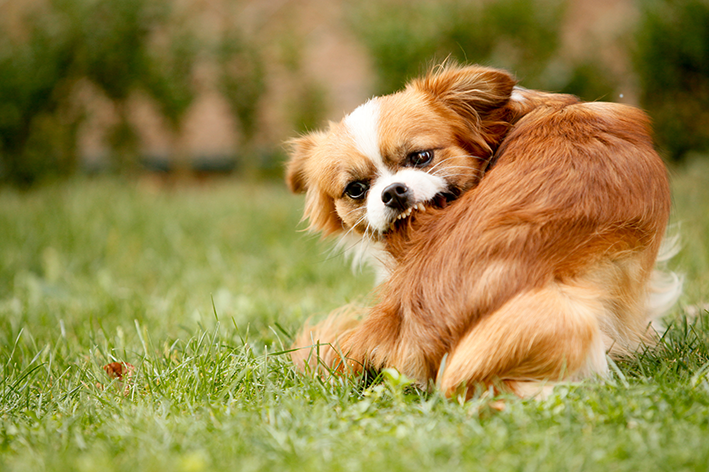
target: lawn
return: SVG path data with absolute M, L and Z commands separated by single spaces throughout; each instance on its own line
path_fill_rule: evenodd
M 108 178 L 51 184 L 26 192 L 0 188 L 0 470 L 161 471 L 242 470 L 404 471 L 539 470 L 709 470 L 709 315 L 705 309 L 709 294 L 709 158 L 673 170 L 674 228 L 681 234 L 683 249 L 669 266 L 685 274 L 686 288 L 679 307 L 666 319 L 670 327 L 659 347 L 614 365 L 611 379 L 561 387 L 546 401 L 507 400 L 500 412 L 488 397 L 461 404 L 406 387 L 406 381 L 392 374 L 365 389 L 354 379 L 322 380 L 296 374 L 284 353 L 290 337 L 307 317 L 323 315 L 348 302 L 366 303 L 372 274 L 352 271 L 330 244 L 301 231 L 302 198 L 289 195 L 281 183 L 254 183 L 232 180 L 172 188 Z M 136 368 L 125 383 L 108 377 L 102 366 L 112 362 L 128 362 Z

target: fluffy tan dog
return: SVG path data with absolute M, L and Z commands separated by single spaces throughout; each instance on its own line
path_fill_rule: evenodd
M 608 372 L 606 354 L 621 356 L 652 340 L 649 322 L 673 303 L 682 288 L 679 282 L 667 284 L 661 293 L 653 293 L 653 271 L 670 212 L 670 195 L 665 166 L 654 150 L 647 117 L 636 108 L 610 103 L 580 103 L 575 97 L 523 89 L 504 71 L 474 66 L 463 67 L 447 65 L 413 81 L 401 92 L 372 99 L 327 129 L 294 140 L 286 179 L 293 192 L 306 192 L 305 216 L 314 230 L 358 239 L 359 251 L 379 266 L 381 284 L 376 304 L 362 318 L 338 313 L 317 325 L 305 328 L 296 341 L 293 359 L 298 366 L 323 364 L 337 371 L 394 368 L 425 386 L 435 381 L 445 394 L 471 395 L 476 386 L 494 386 L 526 396 L 558 381 L 575 380 Z M 317 355 L 308 348 L 321 342 Z

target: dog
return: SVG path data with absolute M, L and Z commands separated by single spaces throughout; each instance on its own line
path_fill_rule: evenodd
M 469 398 L 482 387 L 533 397 L 558 383 L 607 374 L 608 358 L 627 355 L 654 340 L 650 322 L 669 309 L 681 292 L 681 279 L 664 277 L 654 269 L 669 218 L 671 202 L 666 168 L 653 147 L 648 117 L 638 109 L 621 104 L 579 101 L 575 96 L 524 89 L 505 71 L 486 67 L 445 64 L 408 83 L 403 91 L 370 99 L 338 123 L 292 140 L 285 181 L 293 192 L 306 194 L 304 215 L 311 230 L 357 242 L 360 258 L 368 258 L 378 267 L 377 302 L 362 316 L 354 309 L 336 313 L 315 326 L 306 326 L 296 339 L 291 357 L 297 366 L 343 373 L 393 368 L 425 387 L 436 385 L 445 395 Z

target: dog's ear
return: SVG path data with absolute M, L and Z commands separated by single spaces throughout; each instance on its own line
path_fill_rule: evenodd
M 290 190 L 294 193 L 303 193 L 308 189 L 307 180 L 307 171 L 306 173 L 307 164 L 311 157 L 322 136 L 322 133 L 315 132 L 307 135 L 292 139 L 286 143 L 289 156 L 289 160 L 286 165 L 286 171 L 285 180 Z
M 435 68 L 426 76 L 411 83 L 414 88 L 429 93 L 460 116 L 475 121 L 484 120 L 488 114 L 506 105 L 509 100 L 516 82 L 514 78 L 508 73 L 499 69 L 477 66 L 471 66 L 461 67 L 453 65 L 442 65 Z
M 326 134 L 322 132 L 314 132 L 287 142 L 290 158 L 286 166 L 286 182 L 290 190 L 295 193 L 306 193 L 306 203 L 303 217 L 309 219 L 309 229 L 319 231 L 324 235 L 332 234 L 342 229 L 342 223 L 336 211 L 333 199 L 324 192 L 316 182 L 312 182 L 314 169 L 308 167 L 314 165 L 313 161 L 316 151 Z
M 516 82 L 510 74 L 502 70 L 478 66 L 461 67 L 449 64 L 445 64 L 433 69 L 428 75 L 410 83 L 409 87 L 432 96 L 439 103 L 462 119 L 463 127 L 460 134 L 461 141 L 476 155 L 491 155 L 502 140 L 509 129 L 514 113 L 509 105 L 512 92 Z
M 314 187 L 308 189 L 306 195 L 305 211 L 303 217 L 309 219 L 309 224 L 308 229 L 312 231 L 320 231 L 323 236 L 328 236 L 343 230 L 342 221 L 337 213 L 334 200 L 319 188 Z

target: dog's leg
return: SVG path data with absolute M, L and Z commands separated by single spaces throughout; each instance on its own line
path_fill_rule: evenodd
M 501 382 L 521 396 L 534 396 L 538 393 L 544 393 L 544 386 L 560 380 L 573 380 L 589 376 L 595 373 L 602 374 L 607 370 L 603 337 L 599 328 L 599 318 L 606 315 L 604 307 L 598 300 L 599 292 L 587 287 L 552 283 L 543 288 L 531 290 L 518 295 L 496 311 L 486 316 L 467 333 L 450 353 L 442 365 L 437 380 L 443 392 L 449 396 L 462 394 L 470 398 L 476 386 L 488 386 Z
M 340 341 L 343 335 L 347 333 L 360 324 L 360 316 L 363 309 L 352 306 L 345 306 L 335 311 L 322 321 L 313 326 L 306 324 L 296 337 L 292 346 L 291 357 L 296 367 L 302 370 L 310 369 L 317 372 L 321 372 L 325 369 L 341 369 L 343 357 L 340 348 Z

